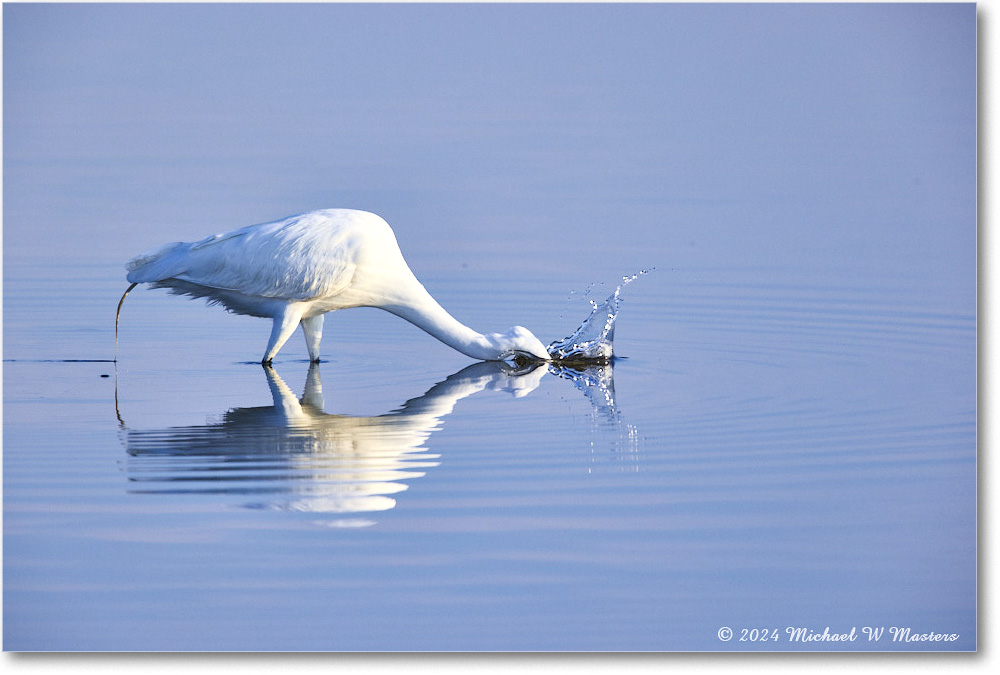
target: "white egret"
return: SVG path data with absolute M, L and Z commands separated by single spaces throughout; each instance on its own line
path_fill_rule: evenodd
M 127 280 L 132 284 L 119 301 L 118 310 L 128 293 L 140 282 L 221 305 L 233 313 L 273 319 L 273 328 L 261 363 L 269 364 L 298 325 L 302 326 L 311 362 L 319 361 L 324 313 L 355 307 L 376 307 L 400 316 L 461 353 L 479 360 L 531 359 L 548 361 L 549 355 L 544 345 L 528 330 L 518 325 L 502 333 L 482 334 L 462 324 L 443 309 L 411 272 L 401 253 L 392 229 L 381 217 L 368 212 L 346 209 L 330 209 L 311 212 L 208 237 L 194 243 L 171 243 L 141 255 L 127 262 Z

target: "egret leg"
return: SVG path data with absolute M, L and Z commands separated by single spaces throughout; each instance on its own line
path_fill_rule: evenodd
M 125 292 L 118 303 L 115 320 L 115 356 L 114 361 L 117 362 L 118 344 L 118 333 L 120 313 L 123 303 L 128 294 L 139 284 L 135 283 L 132 283 Z
M 306 342 L 307 347 L 311 362 L 315 363 L 320 361 L 320 346 L 322 334 L 324 314 L 319 314 L 309 318 L 303 318 L 300 323 L 302 327 Z
M 275 316 L 270 337 L 262 363 L 269 365 L 278 352 L 296 328 L 304 311 L 304 307 L 300 304 L 288 304 L 283 308 L 281 313 Z

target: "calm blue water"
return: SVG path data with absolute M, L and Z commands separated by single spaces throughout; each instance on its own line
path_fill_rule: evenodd
M 3 408 L 4 650 L 972 650 L 976 648 L 976 18 L 974 5 L 768 6 L 293 6 L 5 5 L 4 18 Z M 568 335 L 627 275 L 656 267 L 624 288 L 612 367 L 582 372 L 545 367 L 528 372 L 473 362 L 390 314 L 359 309 L 327 317 L 323 364 L 311 368 L 301 336 L 292 337 L 270 371 L 259 366 L 270 324 L 153 291 L 136 290 L 124 304 L 119 362 L 114 357 L 114 314 L 128 257 L 153 247 L 321 207 L 363 207 L 388 219 L 415 274 L 454 316 L 483 332 L 524 324 L 546 343 Z M 893 628 L 955 637 L 946 641 L 895 641 Z M 792 641 L 798 635 L 851 634 L 855 641 Z

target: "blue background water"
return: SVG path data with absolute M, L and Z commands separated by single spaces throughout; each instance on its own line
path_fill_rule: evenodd
M 8 650 L 641 650 L 974 649 L 976 645 L 976 9 L 971 5 L 288 6 L 4 5 L 4 648 Z M 617 327 L 614 399 L 545 369 L 523 376 L 482 369 L 393 316 L 363 309 L 327 318 L 324 364 L 309 378 L 304 341 L 294 336 L 275 364 L 279 382 L 257 365 L 270 327 L 158 292 L 133 292 L 124 308 L 120 363 L 88 361 L 113 358 L 113 308 L 125 286 L 122 264 L 143 249 L 332 205 L 373 210 L 391 222 L 412 269 L 448 310 L 480 331 L 524 324 L 546 342 L 568 335 L 625 274 L 657 268 L 628 287 Z M 789 643 L 787 626 L 839 632 L 893 626 L 960 636 L 949 643 Z M 282 415 L 306 392 L 309 422 L 288 428 Z M 779 641 L 741 642 L 743 628 L 779 629 Z

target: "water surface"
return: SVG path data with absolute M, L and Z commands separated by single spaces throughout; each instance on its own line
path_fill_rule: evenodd
M 4 7 L 4 647 L 8 650 L 967 650 L 976 649 L 976 531 L 975 6 L 195 6 L 9 5 Z M 113 364 L 115 304 L 125 288 L 123 262 L 143 250 L 325 206 L 365 208 L 388 219 L 417 278 L 457 318 L 483 332 L 524 324 L 546 343 L 568 335 L 632 273 L 656 267 L 621 289 L 612 363 L 577 369 L 475 363 L 379 310 L 352 310 L 327 317 L 322 364 L 310 366 L 302 338 L 294 335 L 269 370 L 259 366 L 270 324 L 140 288 L 123 306 L 119 362 Z M 785 630 L 793 628 L 860 634 L 850 642 L 792 642 Z M 891 627 L 958 636 L 947 642 L 893 642 Z M 864 627 L 886 629 L 881 640 L 868 640 Z

